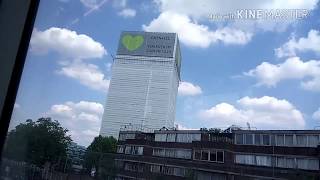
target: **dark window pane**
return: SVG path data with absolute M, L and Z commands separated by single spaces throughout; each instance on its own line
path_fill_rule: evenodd
M 255 143 L 253 144 L 257 145 L 260 145 L 261 141 L 260 138 L 260 134 L 255 134 L 254 136 L 256 137 L 254 139 Z
M 220 162 L 224 162 L 224 155 L 223 151 L 217 151 L 217 161 Z
M 305 135 L 296 135 L 296 139 L 298 147 L 299 146 L 307 146 L 307 136 Z
M 253 144 L 253 135 L 251 134 L 246 134 L 245 136 L 246 144 L 251 145 Z
M 207 152 L 209 151 L 202 151 L 202 155 L 201 160 L 208 160 L 209 153 Z
M 293 135 L 285 135 L 285 145 L 288 146 L 292 146 L 293 144 Z
M 268 135 L 263 135 L 263 145 L 270 145 L 270 136 Z
M 196 149 L 194 159 L 199 160 L 201 159 L 201 151 L 197 150 Z
M 236 134 L 236 144 L 243 144 L 243 134 Z
M 216 153 L 217 152 L 213 150 L 213 151 L 210 152 L 210 161 L 217 161 Z
M 277 145 L 279 146 L 283 146 L 284 144 L 284 135 L 277 135 L 276 137 Z

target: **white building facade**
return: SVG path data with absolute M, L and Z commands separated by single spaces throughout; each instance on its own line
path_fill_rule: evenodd
M 128 130 L 140 130 L 144 131 L 149 130 L 157 130 L 163 127 L 169 128 L 174 127 L 176 99 L 180 76 L 181 57 L 178 36 L 174 33 L 129 32 L 122 32 L 117 53 L 112 66 L 112 75 L 100 131 L 100 135 L 105 136 L 113 136 L 117 139 L 120 128 Z

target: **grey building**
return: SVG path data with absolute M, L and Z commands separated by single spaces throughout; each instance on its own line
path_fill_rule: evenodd
M 230 131 L 215 131 L 203 129 L 201 130 L 164 130 L 154 131 L 154 133 L 133 131 L 121 131 L 118 140 L 117 155 L 114 157 L 117 170 L 116 180 L 139 179 L 167 179 L 177 180 L 181 179 L 210 180 L 285 180 L 305 180 L 309 179 L 316 180 L 320 180 L 320 130 L 243 130 L 239 129 Z
M 121 32 L 117 54 L 114 59 L 112 67 L 112 75 L 100 131 L 100 135 L 105 136 L 113 136 L 117 138 L 121 127 L 143 130 L 147 127 L 151 129 L 159 129 L 165 126 L 169 128 L 174 126 L 176 98 L 180 77 L 180 66 L 181 59 L 179 43 L 177 34 L 171 33 L 136 32 Z

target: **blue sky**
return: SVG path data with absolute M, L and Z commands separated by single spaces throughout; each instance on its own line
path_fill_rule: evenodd
M 181 82 L 178 93 L 176 113 L 176 122 L 181 129 L 193 129 L 203 127 L 216 127 L 225 128 L 233 124 L 243 127 L 248 123 L 254 128 L 263 129 L 312 129 L 316 126 L 320 126 L 320 57 L 319 6 L 318 0 L 272 1 L 244 1 L 237 3 L 230 1 L 202 1 L 157 0 L 153 1 L 107 0 L 45 0 L 41 1 L 13 114 L 11 128 L 29 118 L 34 119 L 44 116 L 49 116 L 60 121 L 63 126 L 69 129 L 73 139 L 79 144 L 88 145 L 94 136 L 98 135 L 111 73 L 112 56 L 116 53 L 120 32 L 124 30 L 175 32 L 179 35 L 182 54 Z M 238 9 L 269 9 L 308 9 L 307 17 L 299 20 L 293 19 L 277 20 L 233 20 L 215 21 L 208 18 L 209 14 L 219 14 L 234 13 Z

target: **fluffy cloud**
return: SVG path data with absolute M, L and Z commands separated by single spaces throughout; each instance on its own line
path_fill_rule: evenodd
M 294 79 L 301 80 L 301 85 L 304 89 L 312 91 L 320 91 L 320 61 L 312 60 L 304 62 L 298 57 L 288 58 L 285 62 L 278 64 L 272 64 L 268 62 L 264 62 L 259 65 L 255 68 L 245 73 L 245 75 L 253 77 L 258 80 L 258 85 L 264 85 L 269 87 L 273 87 L 277 85 L 281 81 L 285 80 Z
M 62 57 L 69 58 L 81 59 L 94 58 L 102 58 L 106 53 L 106 51 L 102 44 L 94 40 L 90 37 L 86 35 L 82 34 L 77 34 L 77 32 L 68 29 L 62 28 L 52 27 L 46 30 L 41 31 L 34 29 L 30 43 L 31 47 L 31 51 L 37 54 L 46 54 L 50 51 L 59 53 Z
M 105 77 L 105 76 L 96 65 L 92 64 L 78 63 L 74 63 L 69 65 L 68 65 L 61 68 L 62 69 L 58 71 L 58 73 L 74 79 L 79 81 L 82 84 L 90 88 L 95 90 L 99 90 L 105 92 L 107 91 L 109 86 L 110 80 Z
M 310 30 L 307 37 L 306 38 L 304 37 L 297 39 L 294 37 L 293 37 L 287 42 L 280 47 L 276 49 L 275 50 L 276 55 L 279 57 L 295 56 L 297 51 L 298 52 L 313 51 L 319 54 L 320 52 L 320 36 L 319 31 L 315 30 Z
M 320 122 L 320 107 L 318 110 L 313 113 L 312 118 L 316 120 L 319 120 Z
M 118 13 L 118 15 L 123 17 L 126 18 L 130 18 L 135 17 L 136 13 L 136 11 L 134 9 L 126 8 L 122 10 Z
M 89 145 L 95 136 L 99 135 L 99 130 L 101 122 L 102 115 L 104 110 L 102 104 L 96 102 L 82 101 L 76 103 L 69 101 L 62 104 L 58 104 L 52 105 L 49 111 L 44 114 L 57 120 L 66 128 L 70 130 L 70 134 L 73 140 L 82 145 Z
M 201 87 L 197 85 L 195 85 L 189 82 L 185 82 L 183 81 L 181 82 L 180 82 L 178 90 L 178 94 L 182 96 L 191 96 L 198 95 L 202 93 Z
M 316 8 L 318 0 L 298 0 L 290 1 L 268 0 L 262 0 L 258 1 L 244 0 L 240 1 L 226 0 L 222 1 L 216 0 L 200 0 L 196 1 L 190 0 L 155 0 L 155 1 L 159 8 L 160 12 L 169 11 L 174 11 L 178 13 L 182 13 L 198 19 L 203 18 L 207 18 L 208 14 L 215 13 L 227 13 L 234 12 L 239 9 L 307 9 L 311 10 Z
M 299 9 L 314 10 L 317 6 L 318 0 L 304 0 L 286 1 L 268 0 L 254 1 L 247 0 L 235 2 L 231 0 L 220 1 L 218 0 L 202 0 L 196 1 L 188 0 L 184 1 L 180 0 L 155 0 L 157 6 L 160 12 L 159 16 L 151 21 L 148 25 L 143 25 L 143 29 L 147 31 L 162 31 L 177 32 L 182 42 L 183 43 L 190 46 L 205 48 L 214 43 L 219 42 L 230 44 L 240 44 L 240 45 L 248 43 L 253 35 L 258 31 L 283 31 L 290 25 L 295 23 L 295 20 L 276 21 L 274 20 L 241 20 L 221 22 L 222 21 L 210 21 L 209 15 L 214 14 L 218 14 L 223 15 L 231 13 L 236 13 L 237 10 L 244 9 L 264 9 L 268 10 L 281 9 Z M 215 29 L 211 29 L 204 23 L 208 23 L 208 22 L 216 27 Z
M 259 98 L 255 98 L 245 97 L 238 100 L 236 105 L 225 103 L 221 103 L 214 106 L 207 110 L 203 110 L 199 113 L 200 117 L 206 120 L 211 125 L 215 127 L 227 127 L 233 124 L 238 126 L 245 127 L 247 122 L 253 127 L 260 129 L 301 129 L 305 127 L 305 121 L 301 112 L 294 107 L 291 103 L 286 100 L 276 98 L 267 96 L 264 96 Z
M 34 29 L 31 40 L 31 51 L 36 54 L 41 55 L 47 54 L 49 52 L 55 52 L 59 54 L 64 61 L 59 61 L 60 69 L 56 71 L 60 74 L 78 81 L 83 85 L 95 90 L 99 90 L 103 92 L 106 92 L 109 86 L 109 81 L 102 72 L 99 67 L 93 64 L 84 62 L 88 59 L 97 58 L 102 58 L 106 54 L 106 50 L 101 43 L 94 40 L 90 37 L 86 35 L 82 34 L 78 34 L 77 32 L 62 28 L 53 27 L 43 31 L 39 31 L 36 29 Z
M 208 26 L 198 24 L 192 21 L 187 15 L 167 11 L 162 13 L 161 13 L 159 17 L 151 21 L 149 25 L 143 25 L 143 29 L 146 31 L 169 32 L 174 32 L 178 33 L 181 42 L 189 46 L 200 47 L 204 48 L 208 47 L 212 43 L 222 42 L 226 44 L 246 44 L 251 38 L 251 34 L 243 32 L 244 31 L 228 28 L 222 28 L 215 31 L 211 31 Z

